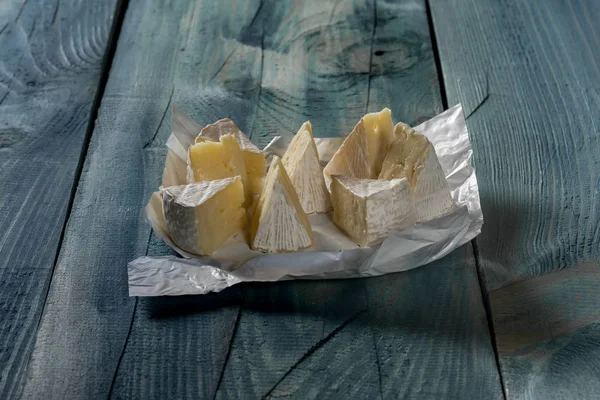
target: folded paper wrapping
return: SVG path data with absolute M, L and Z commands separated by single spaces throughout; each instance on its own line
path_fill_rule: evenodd
M 332 279 L 374 276 L 412 269 L 440 258 L 477 236 L 481 231 L 483 220 L 475 172 L 472 166 L 472 150 L 461 105 L 459 104 L 416 127 L 416 130 L 426 135 L 432 143 L 448 180 L 455 206 L 452 212 L 436 219 L 418 224 L 412 228 L 389 236 L 381 245 L 370 248 L 360 248 L 336 228 L 327 214 L 315 214 L 309 218 L 315 234 L 315 248 L 295 253 L 277 254 L 265 254 L 251 250 L 240 233 L 224 244 L 212 257 L 200 257 L 180 250 L 170 238 L 162 211 L 162 202 L 158 193 L 154 193 L 145 211 L 155 233 L 181 255 L 190 258 L 164 257 L 141 257 L 128 264 L 129 288 L 130 296 L 151 296 L 201 294 L 220 291 L 239 282 L 250 281 L 274 281 L 292 279 Z M 202 127 L 174 108 L 173 117 L 173 132 L 167 142 L 168 150 L 163 178 L 163 187 L 185 184 L 186 150 Z M 322 138 L 316 140 L 321 161 L 326 163 L 341 144 L 344 138 Z M 277 137 L 264 149 L 267 154 L 282 155 L 290 141 L 288 137 Z

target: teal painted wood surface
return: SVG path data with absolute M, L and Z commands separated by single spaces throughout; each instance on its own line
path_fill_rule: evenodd
M 593 1 L 566 2 L 549 0 L 539 4 L 525 1 L 513 2 L 454 0 L 450 2 L 432 1 L 432 7 L 447 95 L 450 102 L 463 102 L 467 114 L 474 112 L 468 120 L 473 145 L 486 228 L 478 240 L 481 259 L 489 289 L 493 290 L 514 281 L 547 273 L 599 257 L 600 197 L 598 167 L 600 163 L 600 128 L 597 116 L 600 111 L 598 84 L 600 80 L 600 53 L 599 28 L 594 22 L 600 18 L 600 7 Z
M 597 398 L 600 391 L 600 318 L 599 297 L 600 289 L 600 266 L 597 261 L 591 261 L 538 277 L 517 282 L 499 290 L 490 293 L 494 325 L 496 331 L 501 364 L 508 397 L 512 399 L 564 399 L 568 398 L 587 399 Z
M 501 398 L 500 386 L 470 246 L 465 246 L 445 259 L 415 271 L 368 280 L 317 282 L 291 282 L 269 285 L 246 285 L 211 296 L 130 300 L 127 296 L 125 264 L 138 255 L 170 253 L 139 217 L 139 210 L 159 184 L 165 153 L 164 143 L 169 133 L 170 104 L 175 103 L 203 125 L 228 115 L 260 145 L 274 134 L 293 134 L 302 121 L 310 119 L 319 137 L 347 133 L 365 112 L 390 105 L 397 117 L 413 123 L 442 110 L 424 2 L 276 2 L 272 1 L 174 2 L 131 0 L 106 88 L 36 340 L 23 398 L 74 398 L 89 397 L 140 398 L 194 397 L 207 398 L 248 398 L 289 396 L 293 398 L 418 398 L 438 396 L 452 398 Z M 322 372 L 332 363 L 339 376 Z
M 17 398 L 23 385 L 27 364 L 32 351 L 36 331 L 44 304 L 73 190 L 76 185 L 84 150 L 87 146 L 88 125 L 92 116 L 106 50 L 117 2 L 113 0 L 87 1 L 68 1 L 7 0 L 0 2 L 0 280 L 0 399 Z
M 502 399 L 502 394 L 489 337 L 481 298 L 474 295 L 479 289 L 470 247 L 463 246 L 447 257 L 424 267 L 391 276 L 386 276 L 351 282 L 355 286 L 346 285 L 346 290 L 359 292 L 361 288 L 365 291 L 365 308 L 345 320 L 312 351 L 289 371 L 270 393 L 271 398 L 305 398 L 446 399 Z M 333 297 L 329 303 L 341 310 L 347 310 L 348 295 Z
M 438 38 L 443 75 L 449 102 L 462 101 L 469 115 L 468 124 L 472 139 L 483 210 L 486 220 L 482 235 L 477 238 L 479 260 L 487 284 L 506 396 L 510 399 L 598 398 L 599 389 L 598 336 L 600 295 L 597 289 L 599 248 L 599 191 L 600 135 L 599 126 L 600 38 L 597 23 L 600 13 L 599 3 L 592 1 L 561 2 L 493 1 L 431 1 L 435 31 Z

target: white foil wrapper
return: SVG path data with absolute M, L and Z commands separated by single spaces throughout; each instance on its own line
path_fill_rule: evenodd
M 153 296 L 203 294 L 220 291 L 237 283 L 255 281 L 275 281 L 293 279 L 331 279 L 369 277 L 412 269 L 440 258 L 477 236 L 481 231 L 483 220 L 476 177 L 472 162 L 472 150 L 461 105 L 459 104 L 416 127 L 417 131 L 427 136 L 434 146 L 450 187 L 455 206 L 452 212 L 436 219 L 417 224 L 413 228 L 391 235 L 380 245 L 370 248 L 360 248 L 334 225 L 327 213 L 308 216 L 315 235 L 315 247 L 306 251 L 281 254 L 265 254 L 251 250 L 240 233 L 230 239 L 211 258 L 197 256 L 180 249 L 170 238 L 162 210 L 162 202 L 158 192 L 154 193 L 144 211 L 155 233 L 185 258 L 169 257 L 141 257 L 128 264 L 129 296 Z M 162 183 L 163 187 L 186 184 L 186 150 L 201 130 L 201 126 L 173 107 L 173 132 L 167 142 L 168 149 Z M 326 164 L 345 138 L 321 138 L 316 140 L 321 162 Z M 283 155 L 292 138 L 277 137 L 263 150 L 269 155 Z

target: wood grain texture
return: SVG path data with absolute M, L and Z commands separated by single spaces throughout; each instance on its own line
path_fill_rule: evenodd
M 126 262 L 141 254 L 169 254 L 139 217 L 139 210 L 160 181 L 169 130 L 169 105 L 175 103 L 203 125 L 228 115 L 260 145 L 274 134 L 293 134 L 304 120 L 311 119 L 316 135 L 329 137 L 348 132 L 365 112 L 390 105 L 397 117 L 412 123 L 441 109 L 423 1 L 380 2 L 266 1 L 181 2 L 150 0 L 131 0 L 87 157 L 36 342 L 23 398 L 82 398 L 249 398 L 289 396 L 297 398 L 360 398 L 444 396 L 460 398 L 499 398 L 501 391 L 469 246 L 437 263 L 412 272 L 368 280 L 297 282 L 245 285 L 217 294 L 199 297 L 135 299 L 127 298 Z M 340 375 L 324 373 L 332 358 Z M 447 375 L 445 364 L 455 372 Z
M 402 273 L 357 281 L 352 284 L 362 285 L 369 307 L 346 318 L 335 335 L 329 335 L 288 373 L 269 394 L 269 398 L 309 398 L 438 399 L 501 399 L 502 395 L 488 333 L 484 310 L 480 298 L 474 295 L 479 289 L 470 246 L 465 245 L 443 259 L 423 267 Z M 349 296 L 339 296 L 335 299 L 341 309 L 348 300 Z M 360 287 L 353 287 L 358 291 L 351 296 L 359 297 Z
M 137 300 L 128 297 L 126 263 L 140 255 L 169 252 L 150 233 L 150 228 L 139 211 L 159 185 L 166 153 L 164 144 L 170 130 L 170 105 L 175 103 L 203 123 L 211 122 L 232 112 L 231 116 L 246 129 L 257 93 L 258 70 L 260 50 L 245 45 L 230 57 L 232 37 L 251 20 L 253 3 L 244 2 L 170 2 L 137 0 L 130 1 L 78 188 L 29 367 L 23 398 L 79 399 L 84 398 L 211 398 L 216 387 L 237 318 L 236 290 L 220 295 L 193 298 Z M 215 74 L 225 80 L 230 89 L 205 85 Z M 235 72 L 223 65 L 228 60 L 240 60 Z
M 600 134 L 597 115 L 600 111 L 598 84 L 600 80 L 600 36 L 597 22 L 600 12 L 597 2 L 581 0 L 572 2 L 482 1 L 431 1 L 435 33 L 438 38 L 441 62 L 449 103 L 462 102 L 467 111 L 485 220 L 483 232 L 477 239 L 480 262 L 488 289 L 506 396 L 511 399 L 597 398 L 600 369 L 598 362 L 599 297 L 597 293 L 599 245 L 599 193 Z
M 600 309 L 600 265 L 595 261 L 580 264 L 564 270 L 515 283 L 490 293 L 494 324 L 501 364 L 508 397 L 512 399 L 562 399 L 566 398 L 589 399 L 597 398 L 600 388 Z
M 571 2 L 552 0 L 537 4 L 526 1 L 489 1 L 453 0 L 449 1 L 432 1 L 433 20 L 438 38 L 443 73 L 449 103 L 463 102 L 467 116 L 477 108 L 468 120 L 473 145 L 486 228 L 477 240 L 488 288 L 492 290 L 514 281 L 539 275 L 598 258 L 600 254 L 600 174 L 600 125 L 596 116 L 600 113 L 600 27 L 595 23 L 600 17 L 598 2 L 582 0 Z
M 44 303 L 82 154 L 87 142 L 86 134 L 99 82 L 116 4 L 116 0 L 80 1 L 7 0 L 0 3 L 0 281 L 0 399 L 16 398 L 21 390 L 36 331 Z

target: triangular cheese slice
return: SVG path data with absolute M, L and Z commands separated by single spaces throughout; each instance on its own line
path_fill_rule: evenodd
M 415 223 L 415 213 L 413 199 L 407 179 L 379 180 L 334 176 L 331 187 L 332 200 L 334 209 L 333 220 L 337 226 L 361 247 L 368 247 L 381 243 L 390 233 L 397 232 L 412 227 Z
M 250 244 L 253 249 L 268 252 L 291 252 L 313 246 L 313 232 L 306 215 L 303 210 L 294 188 L 279 157 L 274 156 L 267 174 L 261 195 L 252 220 L 250 235 Z
M 319 161 L 317 149 L 312 134 L 312 127 L 310 122 L 305 122 L 292 140 L 282 159 L 283 164 L 296 191 L 305 213 L 310 214 L 320 212 L 327 212 L 331 207 L 330 196 L 325 185 L 324 177 Z
M 394 129 L 394 140 L 384 161 L 379 179 L 387 179 L 406 178 L 411 186 L 416 206 L 417 221 L 426 221 L 437 217 L 449 211 L 453 206 L 453 202 L 445 175 L 437 157 L 434 147 L 425 136 L 417 132 L 404 123 L 398 123 Z
M 247 178 L 244 183 L 247 194 L 251 192 L 255 201 L 260 194 L 264 177 L 266 173 L 266 160 L 265 156 L 236 125 L 231 119 L 225 118 L 204 127 L 196 139 L 196 143 L 203 142 L 208 140 L 218 142 L 223 136 L 232 135 L 234 136 L 242 152 L 242 156 L 246 165 Z
M 329 189 L 332 175 L 337 175 L 363 179 L 376 179 L 380 172 L 382 164 L 393 136 L 393 124 L 390 110 L 386 108 L 380 112 L 365 115 L 355 127 L 326 166 L 324 170 L 325 183 Z
M 246 224 L 246 215 L 242 204 L 244 200 L 244 193 L 241 178 L 237 176 L 219 180 L 205 181 L 187 185 L 169 187 L 162 189 L 163 211 L 170 235 L 174 242 L 183 250 L 200 255 L 210 255 L 229 238 L 239 231 L 243 230 Z

